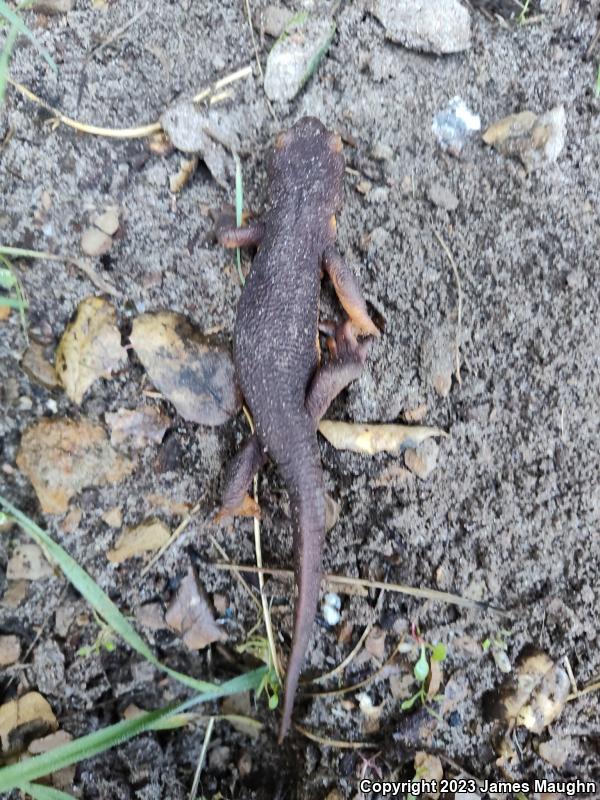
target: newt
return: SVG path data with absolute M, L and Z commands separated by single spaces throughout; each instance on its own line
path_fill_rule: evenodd
M 280 743 L 290 728 L 295 694 L 316 615 L 319 594 L 325 526 L 324 482 L 317 439 L 317 424 L 334 398 L 361 373 L 372 341 L 380 333 L 370 317 L 356 278 L 335 247 L 336 215 L 341 207 L 345 164 L 340 136 L 327 130 L 316 117 L 304 117 L 278 136 L 267 161 L 269 207 L 260 220 L 238 228 L 221 226 L 217 233 L 218 241 L 226 247 L 256 246 L 257 250 L 238 303 L 234 332 L 234 363 L 241 390 L 254 421 L 255 431 L 227 468 L 220 516 L 260 513 L 248 492 L 254 476 L 270 456 L 275 462 L 289 493 L 293 528 L 294 571 L 297 588 L 292 645 L 285 678 L 283 714 L 279 732 Z M 322 364 L 319 343 L 319 304 L 322 273 L 326 273 L 348 318 L 337 326 L 321 322 L 321 329 L 328 333 L 329 360 Z

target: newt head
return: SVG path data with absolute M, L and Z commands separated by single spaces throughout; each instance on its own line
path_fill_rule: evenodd
M 313 214 L 326 221 L 340 210 L 342 202 L 342 187 L 345 163 L 342 151 L 342 142 L 340 136 L 327 130 L 323 124 L 315 117 L 303 117 L 294 124 L 292 128 L 279 134 L 267 163 L 267 170 L 273 195 L 277 196 L 296 195 L 303 205 L 307 205 L 313 210 Z

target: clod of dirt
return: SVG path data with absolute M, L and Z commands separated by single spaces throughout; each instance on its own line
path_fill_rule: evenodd
M 36 544 L 23 544 L 16 547 L 7 565 L 7 578 L 10 580 L 36 580 L 52 576 L 54 571 L 51 566 L 45 558 L 41 549 Z
M 132 461 L 120 455 L 112 448 L 102 426 L 83 419 L 76 422 L 65 418 L 42 419 L 25 430 L 16 461 L 17 465 L 29 478 L 36 491 L 43 513 L 60 514 L 67 512 L 69 500 L 85 487 L 103 485 L 118 482 L 132 473 L 136 466 Z
M 437 394 L 443 397 L 448 397 L 452 384 L 452 376 L 455 366 L 455 341 L 449 324 L 445 324 L 440 327 L 426 333 L 421 348 L 421 364 L 423 380 L 433 387 Z
M 15 635 L 2 635 L 0 638 L 0 667 L 6 666 L 15 663 L 19 660 L 21 653 L 21 646 L 20 639 Z
M 405 463 L 408 468 L 422 480 L 426 480 L 436 467 L 439 448 L 436 442 L 430 439 L 421 444 L 414 450 L 408 450 L 405 454 Z
M 197 105 L 192 100 L 183 100 L 166 110 L 160 118 L 160 123 L 173 145 L 180 151 L 199 156 L 205 163 L 216 182 L 225 189 L 229 186 L 234 174 L 233 160 L 230 150 L 239 151 L 239 140 L 226 117 L 217 112 Z
M 563 106 L 558 106 L 539 116 L 528 110 L 508 116 L 490 126 L 483 135 L 483 140 L 504 155 L 519 158 L 528 172 L 552 162 L 556 161 L 565 144 L 566 128 L 566 114 Z
M 276 38 L 283 34 L 287 26 L 293 18 L 294 13 L 288 9 L 278 6 L 268 5 L 262 13 L 262 24 L 264 32 L 269 35 Z
M 118 564 L 130 558 L 141 555 L 146 552 L 157 550 L 165 544 L 170 539 L 170 530 L 162 521 L 150 519 L 135 527 L 126 529 L 118 538 L 115 544 L 115 548 L 107 551 L 107 559 L 113 563 Z
M 440 760 L 437 756 L 420 751 L 415 754 L 414 765 L 415 775 L 418 775 L 418 780 L 435 785 L 439 784 L 443 777 L 443 768 Z M 435 800 L 440 796 L 440 792 L 434 792 L 426 793 L 422 796 L 431 798 Z
M 206 425 L 216 426 L 224 423 L 241 409 L 241 394 L 236 382 L 233 362 L 228 348 L 212 342 L 182 316 L 171 312 L 160 312 L 141 315 L 134 320 L 130 341 L 154 384 L 172 403 L 184 419 Z
M 138 449 L 144 447 L 148 442 L 158 444 L 162 441 L 165 433 L 171 424 L 170 419 L 153 406 L 144 406 L 133 410 L 122 408 L 115 412 L 105 414 L 105 419 L 111 430 L 111 443 L 116 446 L 126 441 L 134 448 Z
M 337 449 L 348 450 L 366 455 L 372 455 L 384 452 L 396 454 L 407 448 L 415 448 L 422 442 L 430 437 L 439 436 L 448 437 L 447 433 L 437 428 L 422 426 L 414 426 L 391 424 L 370 424 L 350 423 L 328 420 L 322 420 L 318 428 L 319 432 Z
M 557 769 L 561 770 L 566 762 L 569 758 L 572 747 L 572 739 L 569 737 L 551 737 L 548 741 L 539 743 L 538 752 L 540 757 L 549 763 Z
M 74 8 L 74 0 L 36 0 L 36 2 L 32 4 L 32 10 L 38 13 L 48 15 L 56 15 L 69 12 Z
M 416 3 L 412 0 L 374 0 L 372 12 L 384 27 L 387 38 L 410 49 L 441 54 L 460 52 L 470 47 L 471 35 L 471 23 L 469 11 L 457 0 L 420 0 Z
M 459 200 L 454 193 L 442 184 L 438 182 L 433 182 L 429 188 L 428 195 L 429 200 L 436 206 L 445 210 L 451 211 L 455 211 L 459 204 Z
M 554 663 L 547 654 L 541 651 L 528 648 L 519 659 L 515 669 L 515 679 L 487 698 L 485 705 L 486 716 L 492 719 L 496 718 L 511 725 L 523 726 L 534 733 L 539 734 L 559 716 L 563 709 L 570 691 L 570 681 L 565 670 Z
M 196 574 L 194 568 L 190 566 L 186 576 L 181 583 L 176 595 L 170 604 L 165 616 L 166 621 L 172 629 L 183 635 L 184 644 L 191 650 L 201 649 L 214 642 L 227 640 L 227 635 L 223 628 L 217 625 L 214 619 L 207 595 Z
M 106 254 L 110 249 L 113 242 L 112 237 L 97 228 L 93 226 L 84 231 L 81 238 L 81 248 L 85 255 L 96 257 Z
M 285 32 L 274 44 L 267 58 L 264 81 L 265 93 L 270 100 L 283 103 L 288 102 L 296 96 L 311 76 L 331 43 L 336 29 L 335 23 L 331 19 L 304 15 L 304 17 L 298 16 L 292 26 L 287 28 Z
M 93 225 L 109 236 L 113 237 L 119 228 L 119 211 L 118 207 L 112 206 L 105 210 L 102 214 L 96 215 L 92 218 Z
M 44 697 L 37 692 L 28 692 L 17 700 L 13 700 L 0 706 L 0 744 L 3 755 L 21 752 L 25 748 L 27 741 L 45 735 L 54 731 L 58 728 L 58 723 L 50 705 Z
M 75 403 L 80 404 L 85 393 L 98 378 L 110 378 L 113 372 L 123 367 L 127 362 L 127 352 L 121 345 L 121 336 L 116 323 L 116 311 L 112 305 L 100 297 L 92 296 L 84 299 L 78 306 L 75 318 L 67 326 L 56 350 L 56 373 L 69 398 Z
M 45 352 L 45 348 L 39 343 L 32 341 L 25 352 L 21 361 L 21 366 L 24 372 L 33 380 L 41 385 L 45 388 L 51 390 L 55 388 L 60 384 L 54 366 L 46 359 Z

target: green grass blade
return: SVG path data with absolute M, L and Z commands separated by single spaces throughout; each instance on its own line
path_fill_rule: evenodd
M 58 71 L 56 64 L 48 52 L 38 43 L 33 34 L 15 11 L 10 8 L 4 0 L 0 0 L 0 16 L 4 17 L 18 32 L 27 37 L 37 50 L 50 66 L 54 72 Z
M 144 731 L 165 729 L 165 719 L 185 712 L 195 706 L 224 696 L 255 689 L 264 675 L 265 668 L 261 668 L 237 677 L 218 686 L 214 690 L 200 694 L 180 704 L 146 713 L 132 720 L 120 722 L 67 743 L 52 750 L 19 763 L 0 769 L 0 792 L 6 792 L 85 759 L 90 758 L 128 740 Z
M 0 54 L 0 106 L 3 104 L 5 96 L 8 74 L 9 70 L 8 67 L 11 54 L 18 34 L 18 30 L 16 26 L 12 25 L 5 41 L 4 46 Z
M 28 307 L 27 303 L 23 300 L 14 298 L 6 297 L 0 297 L 0 307 L 8 307 L 20 310 L 22 310 Z
M 35 800 L 74 800 L 74 796 L 51 787 L 30 783 L 21 784 L 17 787 L 20 791 L 29 795 Z
M 43 251 L 39 251 L 31 250 L 9 246 L 4 246 L 0 245 L 0 255 L 7 256 L 13 258 L 18 257 L 31 258 L 48 259 L 60 261 L 65 260 L 60 257 Z
M 179 682 L 197 691 L 204 692 L 211 691 L 216 688 L 215 684 L 196 679 L 165 666 L 156 658 L 147 644 L 139 635 L 108 596 L 62 547 L 57 543 L 41 528 L 7 500 L 0 495 L 0 506 L 17 521 L 24 531 L 34 539 L 58 564 L 65 576 L 115 632 L 133 649 L 155 666 Z
M 243 185 L 241 163 L 238 155 L 234 151 L 233 155 L 235 163 L 235 195 L 236 217 L 236 226 L 241 228 L 243 213 Z M 239 279 L 242 286 L 246 283 L 241 268 L 241 252 L 239 246 L 236 250 L 236 260 Z

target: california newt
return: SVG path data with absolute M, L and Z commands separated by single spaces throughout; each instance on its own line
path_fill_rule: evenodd
M 257 251 L 239 301 L 234 333 L 234 360 L 239 383 L 255 424 L 255 432 L 228 467 L 221 515 L 258 513 L 248 491 L 254 476 L 269 454 L 276 463 L 290 495 L 294 535 L 295 577 L 298 589 L 292 646 L 287 668 L 280 742 L 288 731 L 301 668 L 307 650 L 318 603 L 325 524 L 324 485 L 316 432 L 317 424 L 335 396 L 361 373 L 371 341 L 380 333 L 370 318 L 356 279 L 334 246 L 337 214 L 341 206 L 344 165 L 341 137 L 328 131 L 317 118 L 305 117 L 277 138 L 267 164 L 269 207 L 261 220 L 239 228 L 220 228 L 217 239 L 226 247 L 257 246 Z M 322 366 L 319 345 L 319 311 L 320 281 L 326 272 L 349 319 L 336 327 L 328 326 L 329 360 Z M 369 336 L 360 343 L 356 335 Z

